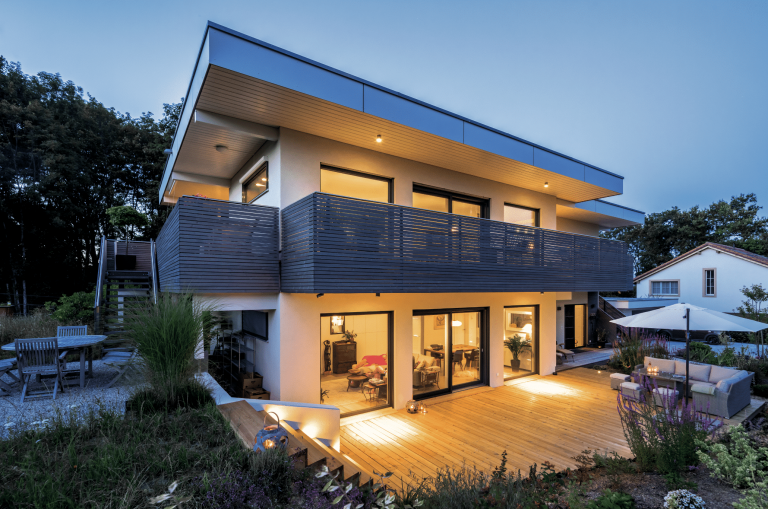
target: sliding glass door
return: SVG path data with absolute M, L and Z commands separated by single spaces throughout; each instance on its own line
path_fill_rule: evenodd
M 460 310 L 441 312 L 415 312 L 413 319 L 413 389 L 414 397 L 425 397 L 450 392 L 455 389 L 483 382 L 488 378 L 485 373 L 486 331 L 486 310 Z

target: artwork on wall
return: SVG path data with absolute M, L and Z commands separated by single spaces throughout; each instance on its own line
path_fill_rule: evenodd
M 345 330 L 345 316 L 332 316 L 330 322 L 330 335 L 339 334 L 344 334 Z
M 434 318 L 434 330 L 440 330 L 445 329 L 446 315 L 435 315 Z
M 518 330 L 523 329 L 525 325 L 532 324 L 532 319 L 533 317 L 531 312 L 515 312 L 513 311 L 508 313 L 507 328 L 509 330 Z

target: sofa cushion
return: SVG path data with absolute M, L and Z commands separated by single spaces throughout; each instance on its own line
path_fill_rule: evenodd
M 630 390 L 637 391 L 642 389 L 641 385 L 633 382 L 623 382 L 620 387 L 624 390 Z
M 699 364 L 689 363 L 689 375 L 690 379 L 705 382 L 709 382 L 710 371 L 712 366 L 707 364 Z M 685 375 L 685 361 L 675 361 L 675 374 Z
M 717 383 L 723 380 L 731 377 L 735 375 L 737 370 L 729 368 L 718 366 L 712 366 L 710 373 L 709 380 L 712 383 Z
M 620 379 L 625 381 L 629 381 L 630 380 L 630 376 L 622 373 L 612 373 L 609 378 L 616 379 Z
M 729 378 L 721 380 L 716 384 L 716 388 L 724 392 L 729 392 L 732 385 L 741 380 L 749 376 L 749 372 L 741 370 L 743 371 L 735 371 L 735 374 Z
M 664 359 L 660 359 L 649 357 L 645 357 L 644 366 L 647 368 L 649 364 L 651 364 L 658 367 L 660 371 L 667 373 L 675 373 L 675 361 L 671 360 Z
M 703 394 L 713 395 L 715 391 L 715 387 L 713 384 L 705 383 L 700 383 L 696 384 L 692 384 L 691 391 Z

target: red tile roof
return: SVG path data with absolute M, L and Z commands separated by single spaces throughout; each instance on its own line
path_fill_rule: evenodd
M 724 252 L 732 255 L 763 266 L 768 267 L 768 257 L 755 254 L 740 248 L 709 242 L 705 243 L 662 264 L 644 273 L 639 275 L 634 278 L 635 283 L 650 276 L 703 250 L 709 248 Z

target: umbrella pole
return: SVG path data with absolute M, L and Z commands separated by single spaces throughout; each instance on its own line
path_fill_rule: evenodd
M 686 370 L 685 389 L 684 387 L 685 395 L 685 401 L 686 405 L 689 397 L 689 370 L 690 348 L 690 308 L 686 308 Z

